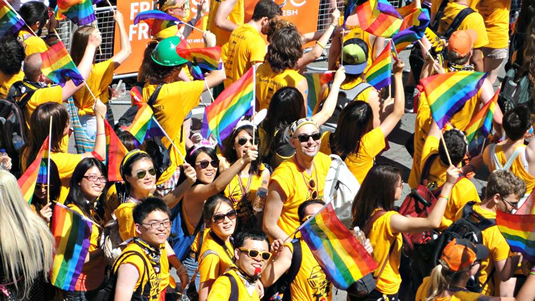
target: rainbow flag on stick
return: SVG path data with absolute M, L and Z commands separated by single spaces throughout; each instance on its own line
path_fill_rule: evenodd
M 79 26 L 90 24 L 96 20 L 95 13 L 93 6 L 94 3 L 90 0 L 57 0 L 57 17 L 62 15 L 70 19 L 74 23 Z
M 526 259 L 531 262 L 535 262 L 535 214 L 529 214 L 524 215 L 516 214 L 510 214 L 497 210 L 496 222 L 500 231 L 505 238 L 511 248 L 511 251 L 516 252 L 520 252 L 524 257 Z
M 42 64 L 42 73 L 54 82 L 62 86 L 70 79 L 78 86 L 83 83 L 84 79 L 80 73 L 66 49 L 62 41 L 58 41 L 57 43 L 41 54 Z
M 161 11 L 157 10 L 150 10 L 148 11 L 144 11 L 137 14 L 134 20 L 135 25 L 142 21 L 148 24 L 150 29 L 150 34 L 153 36 L 157 35 L 161 31 L 171 26 L 175 26 L 183 21 L 171 15 Z
M 178 46 L 176 51 L 179 56 L 189 61 L 203 69 L 207 71 L 218 70 L 222 69 L 221 54 L 221 49 L 220 45 L 215 47 L 203 48 L 179 48 Z
M 307 73 L 303 74 L 307 81 L 309 93 L 308 92 L 307 107 L 307 117 L 311 117 L 318 109 L 317 107 L 322 100 L 322 92 L 327 88 L 326 85 L 333 80 L 335 72 L 331 71 L 329 71 L 322 73 Z
M 253 113 L 253 106 L 255 99 L 255 68 L 250 68 L 240 79 L 227 87 L 217 98 L 212 104 L 206 107 L 201 132 L 204 137 L 209 137 L 211 133 L 221 146 L 223 140 L 232 133 L 237 122 L 244 116 L 251 116 Z
M 391 84 L 392 65 L 391 46 L 391 41 L 389 41 L 385 48 L 372 64 L 366 73 L 366 82 L 373 86 L 378 90 Z
M 125 128 L 125 130 L 131 133 L 136 139 L 139 143 L 143 143 L 146 137 L 161 137 L 165 136 L 165 135 L 153 120 L 154 112 L 148 104 L 143 104 L 139 109 L 131 125 Z
M 120 173 L 120 165 L 123 159 L 128 151 L 121 141 L 120 141 L 115 132 L 109 123 L 104 119 L 105 124 L 106 142 L 106 162 L 108 166 L 108 177 L 109 181 L 121 181 L 123 180 Z
M 69 291 L 73 291 L 78 278 L 82 270 L 89 248 L 92 229 L 92 222 L 75 212 L 60 203 L 55 203 L 51 225 L 51 231 L 55 239 L 57 252 L 54 257 L 53 265 L 50 276 L 51 284 L 63 290 Z
M 422 38 L 427 27 L 428 27 L 430 20 L 428 11 L 420 8 L 421 9 L 416 9 L 404 17 L 404 19 L 400 29 L 400 32 L 393 36 L 392 39 L 395 45 L 396 49 L 398 53 L 414 42 Z
M 327 203 L 323 209 L 301 226 L 300 230 L 302 237 L 309 247 L 328 278 L 337 288 L 345 290 L 355 282 L 364 276 L 375 270 L 378 266 L 372 257 L 340 221 L 337 216 L 333 208 L 332 203 Z
M 49 154 L 48 148 L 49 144 L 49 137 L 47 137 L 43 143 L 35 159 L 18 180 L 18 184 L 21 190 L 23 196 L 25 200 L 30 204 L 35 190 L 35 187 L 37 180 L 40 175 L 42 176 L 47 174 L 47 169 L 46 164 Z
M 493 117 L 495 110 L 498 97 L 500 89 L 498 89 L 495 94 L 493 98 L 475 115 L 473 119 L 470 123 L 465 130 L 466 136 L 468 143 L 468 148 L 470 156 L 476 156 L 480 154 L 485 140 L 489 134 L 491 130 Z
M 398 32 L 402 23 L 402 17 L 387 0 L 369 0 L 357 7 L 357 13 L 361 28 L 366 31 L 374 35 L 382 37 L 389 38 Z
M 436 75 L 420 80 L 420 83 L 423 87 L 429 103 L 432 115 L 438 126 L 442 129 L 445 125 L 457 111 L 460 108 L 465 104 L 467 100 L 476 95 L 484 81 L 487 74 L 483 72 L 463 71 L 459 71 Z
M 16 35 L 25 24 L 23 20 L 19 18 L 19 16 L 2 0 L 0 2 L 0 38 L 9 33 Z

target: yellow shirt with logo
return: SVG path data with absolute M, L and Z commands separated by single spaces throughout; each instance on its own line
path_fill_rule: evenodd
M 452 297 L 439 297 L 433 300 L 440 301 L 477 301 L 481 297 L 485 295 L 477 293 L 462 290 L 453 293 Z M 431 279 L 429 276 L 424 278 L 422 283 L 419 287 L 416 294 L 415 301 L 427 301 L 428 296 L 429 294 L 429 290 L 431 286 Z
M 230 280 L 227 276 L 219 276 L 216 280 L 211 289 L 207 300 L 219 301 L 224 300 L 230 300 L 232 286 Z M 244 281 L 233 269 L 226 273 L 226 274 L 234 278 L 237 284 L 238 288 L 238 292 L 239 300 L 245 300 L 258 301 L 261 300 L 255 287 L 252 290 L 252 295 L 249 291 L 245 285 Z
M 263 109 L 267 109 L 275 92 L 284 87 L 296 87 L 301 81 L 306 80 L 298 71 L 291 69 L 287 69 L 278 74 L 273 71 L 268 63 L 264 63 L 257 68 L 256 75 L 256 98 L 260 106 L 255 110 L 259 111 Z
M 234 249 L 230 241 L 225 244 L 226 249 L 213 239 L 208 231 L 208 235 L 205 235 L 200 254 L 199 267 L 200 282 L 202 283 L 208 281 L 215 281 L 218 277 L 222 275 L 233 265 Z
M 109 85 L 111 85 L 113 79 L 114 65 L 114 61 L 110 59 L 93 65 L 88 79 L 86 82 L 95 96 L 95 97 L 100 99 L 103 103 L 107 103 L 109 99 Z M 87 89 L 84 84 L 84 86 L 74 94 L 74 100 L 75 104 L 79 109 L 78 113 L 80 116 L 87 114 L 94 115 L 93 107 L 94 105 L 94 99 Z
M 24 73 L 23 71 L 19 71 L 19 73 L 13 75 L 9 75 L 9 76 L 0 71 L 0 98 L 6 98 L 12 85 L 16 82 L 18 81 L 22 81 L 24 78 Z
M 216 26 L 214 20 L 219 7 L 221 3 L 229 0 L 210 0 L 210 10 L 208 18 L 208 30 L 215 34 L 216 38 L 216 45 L 224 45 L 230 40 L 231 32 L 222 29 Z M 238 26 L 243 24 L 245 16 L 245 7 L 244 0 L 237 0 L 232 10 L 228 16 L 227 19 Z
M 471 8 L 477 9 L 482 16 L 484 20 L 489 42 L 486 47 L 497 49 L 508 48 L 509 38 L 509 13 L 511 5 L 511 0 L 472 0 L 470 4 Z
M 225 187 L 224 194 L 232 201 L 234 205 L 234 209 L 238 212 L 238 219 L 247 218 L 253 215 L 252 206 L 253 201 L 256 197 L 256 193 L 258 189 L 262 184 L 262 173 L 265 169 L 263 162 L 260 166 L 259 171 L 260 175 L 254 174 L 246 178 L 242 178 L 236 174 L 229 184 Z M 242 200 L 245 196 L 245 202 L 242 202 Z
M 269 182 L 277 182 L 281 188 L 285 198 L 279 220 L 277 224 L 285 233 L 289 235 L 294 232 L 296 228 L 300 225 L 297 209 L 304 201 L 312 199 L 312 193 L 317 190 L 317 198 L 322 200 L 324 192 L 323 189 L 327 173 L 331 163 L 331 158 L 320 152 L 314 157 L 313 162 L 314 167 L 311 176 L 296 166 L 295 157 L 280 164 L 274 171 Z M 312 179 L 315 184 L 315 188 L 308 188 Z
M 25 49 L 26 58 L 27 57 L 31 55 L 31 54 L 44 52 L 48 50 L 48 47 L 43 39 L 34 35 L 28 31 L 24 29 L 21 29 L 18 35 L 18 39 L 20 43 L 21 42 Z

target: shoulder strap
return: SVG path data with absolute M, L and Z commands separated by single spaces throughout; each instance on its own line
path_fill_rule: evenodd
M 420 179 L 420 184 L 423 184 L 424 180 L 426 180 L 428 177 L 430 172 L 431 166 L 434 161 L 438 156 L 438 153 L 434 153 L 429 156 L 425 162 L 423 167 Z
M 291 292 L 289 288 L 291 284 L 296 277 L 301 267 L 302 261 L 302 252 L 301 241 L 298 239 L 294 239 L 292 242 L 293 249 L 292 256 L 291 264 L 287 274 L 284 275 L 284 279 L 282 283 L 280 283 L 279 290 L 283 295 L 283 301 L 292 300 L 291 296 Z
M 470 14 L 475 12 L 472 8 L 468 7 L 465 8 L 459 12 L 452 22 L 449 27 L 446 31 L 444 35 L 445 37 L 449 39 L 453 32 L 455 32 L 459 27 L 465 18 Z
M 506 163 L 502 166 L 497 156 L 495 149 L 496 145 L 492 143 L 490 151 L 492 155 L 496 170 L 509 170 L 516 159 L 517 157 L 524 148 L 525 147 L 520 147 L 516 148 L 512 155 L 507 159 Z
M 156 88 L 154 92 L 151 95 L 148 102 L 148 105 L 152 108 L 156 101 L 160 91 L 163 85 L 164 84 L 159 84 Z
M 349 101 L 354 101 L 356 97 L 358 97 L 363 91 L 371 86 L 369 83 L 365 82 L 361 82 L 352 88 L 347 90 L 341 90 L 346 93 L 346 97 L 347 97 Z
M 473 207 L 476 202 L 474 201 L 470 201 L 463 207 L 462 216 L 464 218 L 468 218 L 470 215 L 474 215 L 481 222 L 477 224 L 477 225 L 480 231 L 482 231 L 492 226 L 496 225 L 496 220 L 494 219 L 489 219 L 484 217 L 480 214 L 474 211 Z
M 436 32 L 438 29 L 439 23 L 442 18 L 445 8 L 447 5 L 449 1 L 450 0 L 442 0 L 439 9 L 436 14 L 432 24 L 431 23 L 430 29 L 431 29 Z
M 231 286 L 229 301 L 238 301 L 239 299 L 239 289 L 238 284 L 235 278 L 231 275 L 227 273 L 226 273 L 222 275 L 228 277 L 230 282 Z
M 143 275 L 140 275 L 141 278 L 140 285 L 136 291 L 134 291 L 143 295 L 145 291 L 145 287 L 142 286 L 143 283 L 145 278 L 147 278 L 146 284 L 149 284 L 149 293 L 150 291 L 150 279 L 148 273 L 148 265 L 147 261 L 143 255 L 139 252 L 137 251 L 131 250 L 126 252 L 125 252 L 117 259 L 112 268 L 112 271 L 115 271 L 118 266 L 118 265 L 122 264 L 127 257 L 132 256 L 137 256 L 141 258 L 144 264 L 144 268 Z M 114 272 L 115 277 L 116 276 L 116 272 Z
M 371 230 L 371 228 L 374 222 L 379 218 L 387 213 L 385 210 L 381 210 L 374 213 L 371 218 L 365 226 L 363 230 L 366 236 L 367 237 L 368 237 Z

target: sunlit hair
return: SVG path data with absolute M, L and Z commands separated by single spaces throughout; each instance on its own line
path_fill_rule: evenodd
M 426 292 L 426 300 L 429 301 L 435 300 L 445 292 L 449 287 L 454 285 L 459 282 L 463 275 L 470 271 L 470 269 L 459 271 L 457 272 L 451 271 L 446 267 L 439 263 L 431 272 L 430 278 L 431 282 L 428 292 Z
M 74 33 L 72 39 L 71 49 L 70 53 L 74 63 L 77 65 L 80 63 L 84 55 L 89 39 L 91 35 L 96 29 L 91 26 L 80 26 Z
M 298 61 L 303 54 L 301 37 L 295 26 L 281 28 L 272 35 L 265 59 L 269 64 L 274 73 L 278 74 L 288 69 L 295 69 Z

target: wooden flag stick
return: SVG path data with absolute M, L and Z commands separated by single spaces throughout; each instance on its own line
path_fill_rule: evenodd
M 110 9 L 112 12 L 115 17 L 115 10 L 113 9 L 113 5 L 111 4 L 109 0 L 106 0 L 108 5 L 109 5 Z
M 253 95 L 252 99 L 253 103 L 253 117 L 256 112 L 256 70 L 255 65 L 252 66 L 253 70 Z M 253 136 L 252 134 L 253 143 L 254 145 L 255 139 L 256 127 L 254 124 L 254 118 L 253 121 Z
M 51 200 L 50 199 L 50 186 L 51 188 L 50 181 L 50 176 L 51 152 L 52 132 L 53 116 L 50 116 L 49 129 L 49 138 L 48 149 L 47 168 L 47 204 L 49 204 Z
M 419 44 L 420 44 L 423 49 L 425 49 L 425 55 L 428 55 L 434 63 L 438 63 L 436 61 L 431 54 L 429 49 L 426 48 L 423 44 L 419 38 L 418 40 L 417 40 Z
M 444 139 L 443 135 L 442 130 L 439 130 L 440 135 L 442 143 L 446 153 L 448 160 L 449 164 L 452 165 L 453 165 L 451 159 L 449 152 Z
M 212 103 L 215 102 L 213 95 L 210 89 L 207 84 L 206 80 L 204 80 L 205 88 L 206 86 L 206 91 L 209 93 Z

